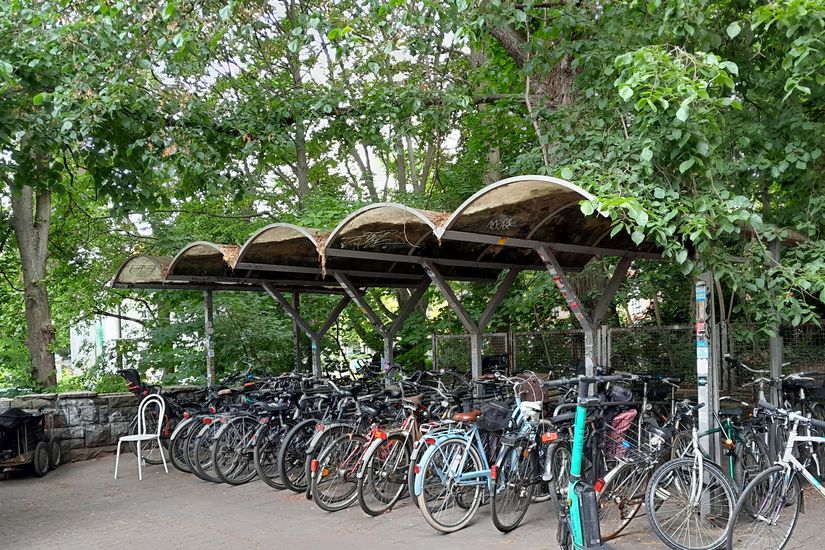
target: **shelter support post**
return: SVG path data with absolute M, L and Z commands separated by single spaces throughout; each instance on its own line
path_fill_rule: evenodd
M 407 302 L 401 306 L 389 326 L 384 323 L 366 299 L 364 292 L 355 285 L 351 281 L 344 273 L 336 272 L 335 277 L 350 299 L 356 303 L 362 312 L 381 336 L 383 341 L 382 367 L 387 369 L 394 363 L 394 341 L 399 331 L 425 293 L 430 284 L 429 280 L 423 280 L 415 289 Z
M 432 261 L 425 259 L 421 263 L 430 278 L 442 294 L 447 302 L 458 317 L 465 329 L 470 335 L 472 376 L 476 378 L 482 375 L 482 355 L 483 335 L 484 331 L 521 270 L 517 268 L 509 269 L 479 318 L 478 322 L 474 321 L 455 294 L 448 282 L 436 267 Z
M 292 319 L 304 332 L 310 338 L 312 351 L 312 367 L 314 375 L 319 376 L 322 374 L 321 356 L 321 349 L 322 339 L 343 311 L 350 301 L 350 296 L 344 296 L 330 312 L 324 324 L 318 329 L 314 330 L 308 322 L 303 318 L 295 307 L 278 291 L 269 283 L 263 282 L 262 286 L 267 293 L 280 304 L 285 311 Z
M 213 385 L 215 382 L 215 360 L 214 337 L 213 302 L 213 294 L 211 290 L 206 290 L 204 297 L 205 321 L 206 349 L 206 376 L 208 385 Z
M 770 338 L 769 343 L 770 378 L 777 379 L 782 376 L 782 365 L 784 361 L 784 356 L 783 342 L 780 332 L 781 319 L 778 310 L 774 309 L 775 322 L 773 327 L 773 334 Z M 771 267 L 775 267 L 779 265 L 780 259 L 780 239 L 774 239 L 769 244 L 769 249 L 771 256 Z M 773 384 L 771 387 L 771 396 L 772 402 L 776 405 L 782 405 L 781 384 Z
M 563 269 L 550 248 L 544 245 L 539 245 L 536 250 L 566 301 L 568 307 L 584 332 L 585 372 L 588 376 L 595 374 L 595 367 L 599 365 L 606 366 L 609 362 L 607 346 L 607 327 L 599 326 L 606 314 L 619 287 L 626 277 L 632 262 L 632 257 L 621 257 L 608 283 L 593 310 L 592 317 L 587 316 L 582 302 L 575 293 L 566 276 Z
M 302 367 L 302 361 L 301 330 L 297 322 L 293 318 L 292 322 L 294 354 L 294 368 L 295 372 L 299 372 Z M 300 314 L 300 293 L 296 292 L 293 292 L 292 300 L 292 304 L 295 310 Z
M 720 362 L 717 357 L 719 332 L 714 328 L 715 314 L 713 295 L 714 291 L 713 276 L 710 272 L 703 272 L 696 281 L 695 290 L 696 314 L 696 353 L 698 402 L 706 405 L 698 411 L 699 428 L 700 434 L 709 431 L 713 426 L 718 410 L 719 366 Z M 719 462 L 721 458 L 721 450 L 717 437 L 709 437 L 702 440 L 709 455 Z

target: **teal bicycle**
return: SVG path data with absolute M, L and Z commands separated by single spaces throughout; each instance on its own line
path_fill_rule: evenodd
M 626 381 L 630 378 L 619 374 L 610 376 L 580 376 L 576 378 L 555 380 L 542 383 L 546 387 L 560 387 L 578 383 L 578 392 L 569 480 L 566 488 L 557 483 L 554 484 L 559 520 L 557 532 L 557 539 L 561 550 L 584 550 L 602 547 L 599 520 L 599 513 L 596 493 L 593 487 L 582 479 L 582 468 L 586 427 L 587 407 L 597 405 L 601 402 L 600 398 L 588 395 L 590 385 Z

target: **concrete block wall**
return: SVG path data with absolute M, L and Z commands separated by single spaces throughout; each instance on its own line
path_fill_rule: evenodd
M 61 393 L 24 395 L 13 398 L 0 398 L 0 413 L 10 408 L 19 408 L 32 412 L 40 410 L 54 410 L 54 437 L 60 442 L 65 462 L 85 460 L 97 457 L 101 454 L 115 451 L 119 437 L 128 433 L 129 424 L 136 415 L 139 399 L 129 393 L 119 393 L 99 394 L 95 392 L 69 392 Z M 191 389 L 186 387 L 174 388 L 185 391 Z

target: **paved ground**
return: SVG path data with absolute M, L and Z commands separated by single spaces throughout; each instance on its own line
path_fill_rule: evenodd
M 138 482 L 134 457 L 125 454 L 119 480 L 112 480 L 114 457 L 65 465 L 42 479 L 16 474 L 0 482 L 0 549 L 66 549 L 153 548 L 289 549 L 322 548 L 332 550 L 400 548 L 433 550 L 443 548 L 555 549 L 554 510 L 549 502 L 532 506 L 522 527 L 507 536 L 496 532 L 489 517 L 489 506 L 482 507 L 474 523 L 462 531 L 446 536 L 435 533 L 411 504 L 405 504 L 379 518 L 369 518 L 357 507 L 334 514 L 323 513 L 301 495 L 273 490 L 258 481 L 239 487 L 209 484 L 170 468 L 169 475 L 160 467 L 146 467 L 143 482 Z M 820 549 L 825 547 L 825 505 L 813 495 L 806 500 L 807 512 L 800 524 L 793 549 Z M 641 548 L 665 548 L 649 531 L 645 517 L 635 519 L 627 534 L 610 546 L 616 550 L 637 550 Z

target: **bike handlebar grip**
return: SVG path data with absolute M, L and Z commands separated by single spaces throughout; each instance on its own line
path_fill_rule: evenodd
M 825 429 L 825 421 L 820 420 L 811 418 L 810 420 L 811 424 L 812 425 L 821 429 Z
M 697 411 L 704 407 L 705 405 L 705 403 L 698 403 L 697 405 L 693 407 L 693 410 Z

